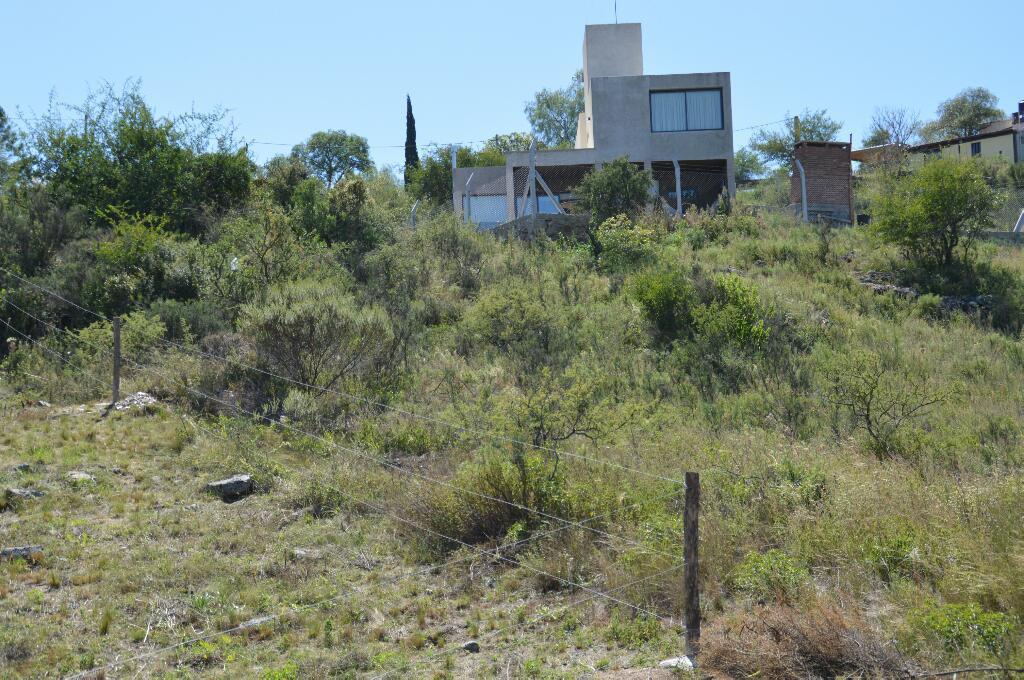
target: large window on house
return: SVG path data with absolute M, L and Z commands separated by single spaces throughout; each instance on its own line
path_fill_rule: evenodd
M 978 156 L 981 154 L 981 142 L 973 142 L 971 145 L 971 157 Z
M 710 90 L 655 91 L 650 92 L 651 120 L 652 132 L 690 131 L 723 129 L 724 125 L 722 94 L 721 89 L 708 89 Z

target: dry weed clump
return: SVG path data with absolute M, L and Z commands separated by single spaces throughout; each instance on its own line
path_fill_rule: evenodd
M 885 641 L 862 619 L 829 603 L 818 602 L 799 609 L 786 605 L 761 606 L 747 612 L 725 617 L 710 626 L 702 641 L 702 663 L 705 669 L 722 672 L 731 677 L 756 677 L 785 679 L 832 678 L 839 676 L 878 677 L 906 677 L 915 671 L 908 661 L 889 643 Z

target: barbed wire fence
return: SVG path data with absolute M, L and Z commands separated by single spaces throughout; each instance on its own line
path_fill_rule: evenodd
M 534 514 L 544 522 L 557 522 L 559 526 L 540 531 L 511 544 L 503 543 L 493 548 L 481 548 L 401 516 L 374 502 L 351 495 L 350 501 L 412 529 L 432 535 L 437 539 L 469 551 L 471 555 L 489 558 L 513 567 L 526 569 L 560 584 L 571 591 L 579 590 L 589 594 L 580 603 L 597 598 L 604 599 L 670 625 L 676 625 L 676 620 L 652 608 L 617 596 L 619 592 L 628 591 L 635 586 L 646 583 L 676 570 L 685 568 L 695 574 L 695 558 L 688 563 L 680 560 L 679 556 L 661 551 L 634 540 L 593 526 L 629 508 L 620 508 L 579 521 L 572 520 L 460 487 L 447 481 L 405 469 L 388 461 L 287 423 L 274 424 L 299 436 L 320 441 L 329 448 L 388 468 L 397 474 L 413 477 L 416 484 L 445 486 L 455 492 L 477 496 Z M 617 542 L 669 559 L 669 566 L 660 571 L 611 588 L 595 588 L 592 584 L 551 573 L 508 555 L 523 546 L 565 530 L 585 530 L 603 538 L 610 548 Z M 250 624 L 244 623 L 238 626 L 194 637 L 126 659 L 117 659 L 103 666 L 96 667 L 72 677 L 85 677 L 115 668 L 218 635 L 245 630 Z M 196 389 L 153 366 L 136 361 L 130 357 L 121 357 L 126 365 L 142 373 L 151 374 L 176 383 L 199 398 L 233 407 L 239 415 L 264 421 L 265 417 L 258 413 L 244 410 L 222 401 L 216 396 Z M 50 330 L 53 335 L 69 336 L 68 343 L 85 342 L 97 353 L 116 354 L 116 347 L 100 346 L 45 320 L 7 299 L 10 306 Z M 0 320 L 12 331 L 71 371 L 81 371 L 81 367 L 73 364 L 68 353 L 56 350 L 12 326 L 7 320 Z M 611 466 L 672 483 L 670 490 L 660 496 L 660 501 L 677 494 L 682 480 L 654 474 L 638 469 L 612 464 Z M 425 418 L 438 423 L 484 435 L 491 434 L 506 441 L 518 441 L 476 428 L 468 428 L 428 416 L 421 416 L 413 412 L 394 409 L 394 413 Z M 0 267 L 4 271 L 47 294 L 78 307 L 63 296 L 44 288 Z M 206 433 L 230 441 L 227 434 L 208 429 L 179 413 L 186 422 Z M 576 453 L 577 459 L 604 466 L 609 462 Z M 323 605 L 341 599 L 341 594 L 299 608 Z M 283 612 L 259 618 L 255 626 L 280 618 Z M 167 347 L 185 351 L 191 349 L 177 343 L 163 341 Z M 83 377 L 102 387 L 104 383 L 97 377 L 83 372 Z M 92 317 L 106 320 L 106 316 L 80 306 Z M 440 568 L 468 558 L 464 556 L 431 568 Z M 223 358 L 192 350 L 209 358 L 228 361 Z M 695 529 L 693 538 L 695 550 L 696 535 Z M 439 650 L 437 655 L 444 654 L 446 650 Z M 298 611 L 294 606 L 288 611 Z

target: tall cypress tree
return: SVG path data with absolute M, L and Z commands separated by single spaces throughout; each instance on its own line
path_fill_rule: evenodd
M 411 98 L 407 94 L 407 124 L 405 146 L 405 162 L 404 181 L 406 186 L 410 185 L 412 171 L 420 166 L 419 158 L 417 149 L 415 120 L 412 109 Z

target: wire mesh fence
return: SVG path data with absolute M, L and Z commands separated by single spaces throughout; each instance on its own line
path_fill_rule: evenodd
M 1000 231 L 1013 231 L 1017 229 L 1018 233 L 1024 229 L 1024 225 L 1020 224 L 1024 213 L 1024 186 L 1010 188 L 1005 191 L 999 206 L 993 215 L 996 229 Z
M 465 221 L 474 223 L 481 229 L 494 229 L 510 223 L 522 222 L 522 218 L 536 216 L 583 215 L 579 200 L 579 188 L 588 174 L 601 167 L 602 163 L 567 163 L 564 149 L 529 153 L 511 153 L 505 166 L 455 168 L 453 172 L 453 204 Z M 669 214 L 681 214 L 692 206 L 706 208 L 714 205 L 728 185 L 726 161 L 667 161 L 631 162 L 638 170 L 651 172 L 651 204 Z

